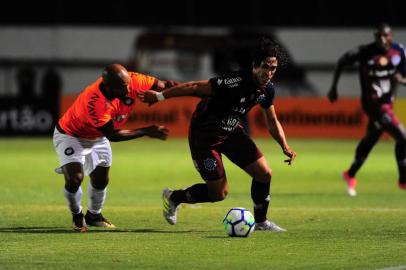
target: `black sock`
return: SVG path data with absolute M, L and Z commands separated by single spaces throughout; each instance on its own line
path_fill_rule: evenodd
M 398 142 L 397 142 L 395 146 L 395 153 L 398 167 L 399 173 L 399 179 L 400 183 L 405 184 L 406 182 L 406 143 L 402 141 Z
M 356 149 L 355 158 L 348 172 L 348 173 L 350 177 L 354 177 L 358 171 L 364 163 L 370 152 L 377 141 L 378 137 L 374 137 L 370 136 L 372 137 L 367 137 L 361 140 Z
M 266 217 L 270 200 L 270 182 L 259 182 L 254 179 L 252 180 L 251 191 L 251 196 L 254 203 L 254 215 L 256 222 L 262 222 L 266 220 Z
M 211 201 L 208 194 L 208 188 L 206 184 L 196 184 L 184 190 L 174 190 L 170 198 L 175 204 L 186 203 L 192 204 L 194 203 L 211 202 Z

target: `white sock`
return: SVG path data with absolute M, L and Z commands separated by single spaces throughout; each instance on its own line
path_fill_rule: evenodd
M 102 209 L 103 204 L 105 200 L 107 191 L 107 187 L 102 190 L 96 189 L 92 186 L 91 182 L 89 182 L 88 189 L 88 211 L 89 211 L 93 214 L 100 214 Z
M 77 214 L 81 212 L 82 210 L 81 202 L 83 193 L 81 188 L 80 186 L 76 193 L 72 193 L 68 191 L 64 188 L 64 196 L 67 202 L 69 208 L 73 214 Z

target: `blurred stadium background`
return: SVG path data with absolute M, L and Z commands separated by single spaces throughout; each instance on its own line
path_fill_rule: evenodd
M 384 2 L 326 1 L 274 1 L 256 0 L 239 2 L 203 1 L 130 2 L 120 0 L 102 3 L 92 1 L 72 2 L 56 0 L 51 2 L 10 2 L 0 13 L 0 172 L 0 269 L 79 269 L 86 268 L 111 269 L 339 269 L 405 269 L 405 194 L 396 187 L 396 173 L 392 141 L 388 140 L 379 144 L 361 172 L 360 196 L 354 200 L 346 195 L 340 173 L 351 161 L 357 140 L 363 134 L 366 123 L 358 100 L 360 89 L 356 69 L 349 69 L 342 76 L 339 85 L 340 101 L 332 106 L 325 97 L 330 86 L 336 61 L 345 51 L 373 40 L 373 25 L 387 21 L 393 28 L 395 41 L 406 44 L 406 2 L 390 0 Z M 197 99 L 170 100 L 149 108 L 139 103 L 129 122 L 130 127 L 161 123 L 169 127 L 171 138 L 166 142 L 140 140 L 113 145 L 115 163 L 105 212 L 120 227 L 117 234 L 102 233 L 79 236 L 71 234 L 69 214 L 62 196 L 62 177 L 52 174 L 57 162 L 51 138 L 55 122 L 82 89 L 100 76 L 103 67 L 112 63 L 122 63 L 130 69 L 162 78 L 182 81 L 205 79 L 239 67 L 247 62 L 248 51 L 258 35 L 271 35 L 286 48 L 292 61 L 277 73 L 277 112 L 293 148 L 299 152 L 297 163 L 291 168 L 285 168 L 279 148 L 264 138 L 268 136 L 256 109 L 249 116 L 250 130 L 263 149 L 276 175 L 273 187 L 272 217 L 288 227 L 290 234 L 280 235 L 254 233 L 249 242 L 226 239 L 220 225 L 221 217 L 230 206 L 250 206 L 248 178 L 237 168 L 225 161 L 232 187 L 229 198 L 221 203 L 182 209 L 182 220 L 180 226 L 168 228 L 161 220 L 159 193 L 166 185 L 177 187 L 189 185 L 199 179 L 190 159 L 186 140 L 187 124 Z M 406 87 L 399 86 L 395 112 L 406 124 Z M 89 243 L 94 243 L 92 256 L 84 255 L 82 250 L 89 250 Z M 71 254 L 77 262 L 73 265 L 67 254 Z
M 281 119 L 286 126 L 289 135 L 295 137 L 358 137 L 362 134 L 365 123 L 357 101 L 351 100 L 359 96 L 359 84 L 356 69 L 348 70 L 341 78 L 339 88 L 340 96 L 351 98 L 331 107 L 327 102 L 325 96 L 330 86 L 333 70 L 338 57 L 348 50 L 373 39 L 372 28 L 378 23 L 384 21 L 393 25 L 395 41 L 406 44 L 406 19 L 400 11 L 405 4 L 394 1 L 386 1 L 384 5 L 355 5 L 351 2 L 329 3 L 317 1 L 295 4 L 297 12 L 293 13 L 290 2 L 256 1 L 240 4 L 191 1 L 178 1 L 174 3 L 160 3 L 157 8 L 145 3 L 130 3 L 123 1 L 98 6 L 93 3 L 83 3 L 79 6 L 66 5 L 65 1 L 57 1 L 43 9 L 32 3 L 27 3 L 22 10 L 17 4 L 11 4 L 0 19 L 0 135 L 50 134 L 58 114 L 63 112 L 78 93 L 98 76 L 105 65 L 115 62 L 125 64 L 128 68 L 162 78 L 182 81 L 204 79 L 238 68 L 246 63 L 255 38 L 262 34 L 276 38 L 286 49 L 291 60 L 285 69 L 280 69 L 276 77 L 278 93 L 283 106 L 278 106 Z M 130 126 L 142 125 L 157 121 L 171 126 L 173 136 L 184 136 L 188 117 L 195 103 L 186 101 L 180 107 L 164 106 L 157 110 L 146 111 L 141 106 L 131 119 Z M 397 110 L 399 116 L 405 121 L 405 104 L 406 91 L 400 88 Z M 262 136 L 267 133 L 256 124 L 255 117 L 251 117 L 254 135 Z M 323 134 L 320 130 L 331 131 Z

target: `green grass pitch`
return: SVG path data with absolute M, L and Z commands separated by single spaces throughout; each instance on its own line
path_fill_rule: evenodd
M 394 156 L 394 146 L 392 141 L 381 141 L 372 152 L 367 162 L 359 173 L 358 197 L 352 199 L 346 195 L 344 183 L 340 177 L 341 171 L 349 166 L 357 141 L 337 141 L 291 140 L 290 144 L 299 154 L 293 166 L 289 167 L 283 163 L 284 156 L 277 145 L 271 140 L 256 140 L 273 170 L 272 195 L 269 217 L 281 226 L 288 229 L 287 233 L 254 232 L 248 239 L 231 238 L 226 236 L 221 221 L 228 208 L 240 206 L 252 209 L 250 197 L 250 178 L 236 166 L 225 160 L 225 164 L 231 192 L 226 200 L 215 204 L 203 204 L 181 207 L 177 225 L 171 227 L 163 220 L 160 195 L 164 187 L 178 188 L 185 187 L 200 181 L 191 160 L 186 140 L 173 139 L 163 142 L 150 139 L 145 139 L 113 144 L 113 163 L 107 200 L 103 212 L 118 228 L 113 231 L 94 229 L 85 234 L 74 233 L 71 229 L 71 217 L 64 200 L 62 191 L 63 178 L 52 171 L 58 164 L 51 139 L 0 139 L 0 269 L 216 269 L 406 269 L 406 193 L 397 188 L 397 172 Z M 88 177 L 83 184 L 85 196 Z M 86 210 L 86 195 L 83 204 Z

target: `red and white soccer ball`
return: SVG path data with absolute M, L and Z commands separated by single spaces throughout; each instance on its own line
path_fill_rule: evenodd
M 224 229 L 229 236 L 234 237 L 247 237 L 254 231 L 255 227 L 255 219 L 251 213 L 251 212 L 244 208 L 236 207 L 229 210 L 225 216 L 223 220 Z

